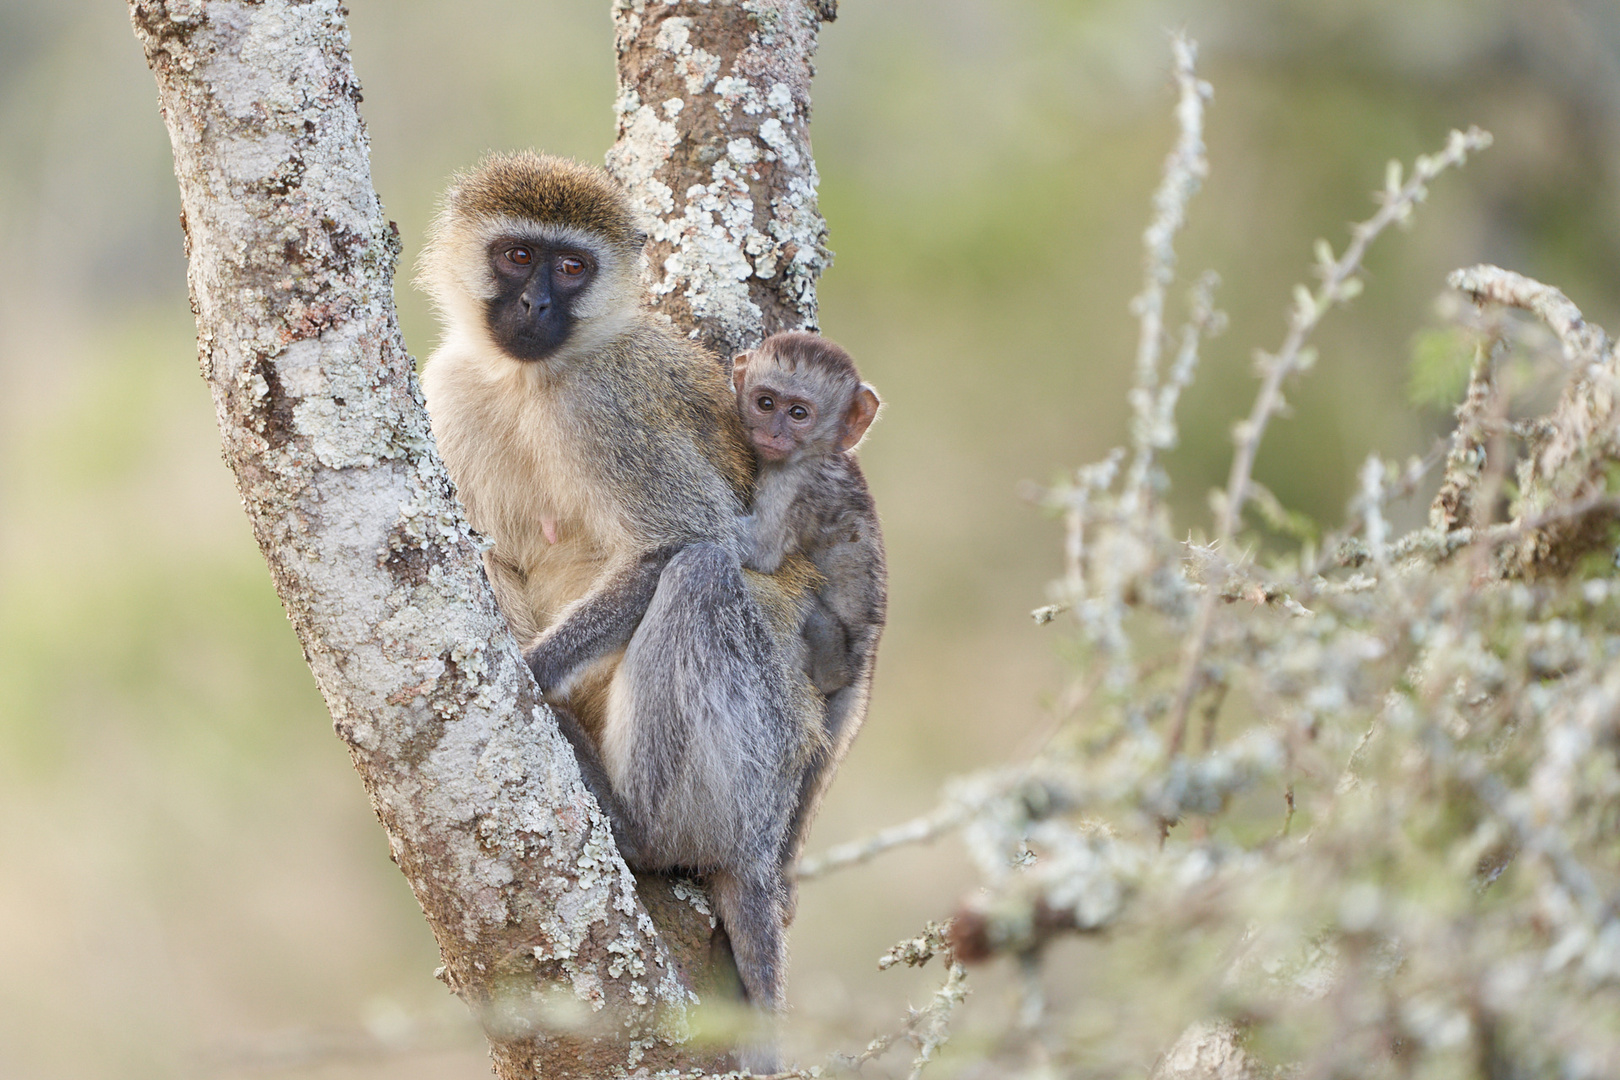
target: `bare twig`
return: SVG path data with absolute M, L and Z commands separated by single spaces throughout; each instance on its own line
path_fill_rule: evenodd
M 1136 383 L 1129 396 L 1134 415 L 1132 427 L 1133 459 L 1124 487 L 1123 506 L 1127 514 L 1134 510 L 1149 473 L 1154 450 L 1169 446 L 1174 440 L 1174 429 L 1166 420 L 1162 394 L 1157 394 L 1160 356 L 1164 340 L 1164 307 L 1166 290 L 1174 279 L 1176 258 L 1173 244 L 1175 236 L 1184 225 L 1186 206 L 1208 172 L 1202 133 L 1204 103 L 1213 95 L 1210 85 L 1195 76 L 1196 44 L 1178 33 L 1172 40 L 1176 79 L 1180 94 L 1176 114 L 1180 130 L 1179 140 L 1165 162 L 1163 178 L 1153 200 L 1154 215 L 1143 237 L 1145 256 L 1144 288 L 1131 304 L 1140 324 L 1136 364 Z M 1180 388 L 1175 373 L 1166 385 L 1171 409 Z M 1183 384 L 1190 375 L 1192 359 L 1175 365 Z M 1184 336 L 1182 354 L 1188 355 L 1187 340 Z M 1190 357 L 1197 358 L 1195 345 Z
M 1386 547 L 1389 535 L 1389 525 L 1382 513 L 1386 497 L 1384 462 L 1375 452 L 1368 456 L 1359 474 L 1360 488 L 1357 501 L 1364 523 L 1364 538 L 1369 551 L 1369 556 L 1375 565 L 1382 566 L 1386 559 Z
M 1586 322 L 1580 311 L 1560 290 L 1519 274 L 1487 264 L 1452 271 L 1447 280 L 1450 286 L 1467 293 L 1477 303 L 1514 307 L 1533 313 L 1552 330 L 1562 345 L 1566 360 L 1572 363 L 1591 363 L 1599 361 L 1612 347 L 1608 336 L 1601 327 Z
M 795 874 L 800 881 L 811 880 L 836 870 L 866 862 L 891 849 L 905 845 L 925 843 L 964 824 L 971 816 L 976 807 L 959 803 L 948 803 L 929 813 L 880 831 L 862 840 L 835 846 L 824 854 L 801 861 Z
M 1208 588 L 1200 599 L 1191 631 L 1186 639 L 1182 652 L 1181 672 L 1178 680 L 1176 693 L 1170 708 L 1169 752 L 1172 757 L 1179 753 L 1185 739 L 1189 708 L 1200 683 L 1199 672 L 1203 653 L 1211 631 L 1216 604 L 1220 597 L 1220 589 Z
M 1602 514 L 1620 515 L 1620 496 L 1597 493 L 1528 518 L 1500 524 L 1474 534 L 1474 538 L 1480 538 L 1491 544 L 1508 543 L 1549 526 Z
M 1084 531 L 1087 511 L 1093 496 L 1108 489 L 1116 478 L 1124 453 L 1123 448 L 1115 448 L 1103 460 L 1077 469 L 1072 486 L 1060 490 L 1059 498 L 1063 507 L 1065 526 L 1065 590 L 1069 596 L 1068 607 L 1078 602 L 1084 594 L 1084 560 L 1085 552 Z M 1044 621 L 1038 611 L 1034 616 L 1038 622 Z
M 835 846 L 823 854 L 800 862 L 795 875 L 799 881 L 807 881 L 839 869 L 869 861 L 878 855 L 897 847 L 928 842 L 964 824 L 991 802 L 1005 795 L 1027 779 L 1028 770 L 1018 769 L 977 787 L 971 793 L 955 793 L 931 812 L 879 831 L 863 839 Z

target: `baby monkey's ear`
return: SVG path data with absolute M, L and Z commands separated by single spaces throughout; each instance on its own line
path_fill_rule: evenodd
M 743 387 L 748 367 L 753 357 L 753 351 L 744 351 L 733 357 L 733 365 L 732 380 L 735 391 L 740 393 Z
M 874 389 L 868 384 L 862 383 L 853 396 L 845 415 L 843 435 L 838 445 L 840 451 L 847 451 L 853 448 L 859 443 L 878 413 L 881 403 Z

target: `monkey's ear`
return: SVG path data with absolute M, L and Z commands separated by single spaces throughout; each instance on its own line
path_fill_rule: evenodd
M 735 392 L 740 393 L 743 388 L 748 366 L 753 356 L 752 351 L 745 351 L 734 355 L 733 362 L 732 380 Z
M 854 395 L 846 413 L 843 436 L 838 443 L 840 451 L 848 451 L 858 444 L 877 415 L 881 402 L 873 388 L 868 384 L 862 383 Z

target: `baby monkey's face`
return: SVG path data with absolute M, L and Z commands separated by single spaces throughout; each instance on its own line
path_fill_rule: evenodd
M 739 410 L 755 450 L 763 461 L 783 462 L 815 449 L 823 443 L 833 444 L 824 437 L 822 419 L 829 417 L 836 419 L 839 411 L 827 408 L 806 392 L 800 380 L 774 369 L 771 374 L 785 377 L 745 383 L 738 391 Z
M 880 403 L 874 391 L 861 381 L 846 352 L 818 336 L 802 332 L 785 332 L 769 337 L 757 349 L 739 354 L 733 358 L 733 381 L 740 416 L 761 462 L 775 464 L 848 451 L 857 444 L 876 415 Z

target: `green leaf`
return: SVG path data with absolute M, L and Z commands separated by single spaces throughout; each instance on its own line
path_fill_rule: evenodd
M 1448 411 L 1460 402 L 1466 389 L 1476 346 L 1471 335 L 1457 328 L 1422 331 L 1414 338 L 1408 392 L 1409 399 L 1414 405 L 1429 406 Z

